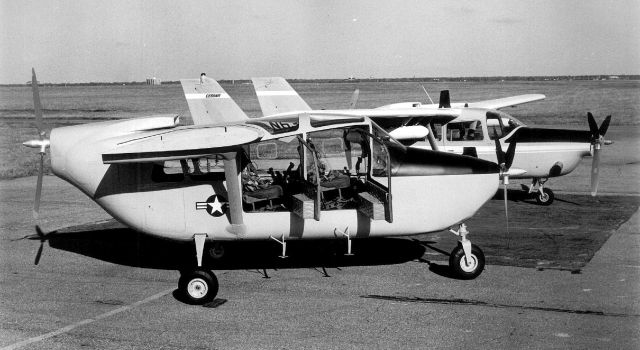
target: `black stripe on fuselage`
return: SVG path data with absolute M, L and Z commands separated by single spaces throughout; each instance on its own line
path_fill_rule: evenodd
M 473 157 L 460 155 L 452 153 L 408 147 L 402 149 L 399 147 L 390 148 L 390 153 L 392 161 L 392 176 L 427 176 L 450 175 L 484 174 L 499 173 L 499 166 L 495 163 Z
M 526 142 L 529 143 L 556 142 L 590 143 L 591 139 L 590 132 L 581 130 L 559 129 L 542 128 L 522 127 L 513 132 L 515 133 L 509 137 L 504 141 L 508 143 L 514 140 L 518 143 Z

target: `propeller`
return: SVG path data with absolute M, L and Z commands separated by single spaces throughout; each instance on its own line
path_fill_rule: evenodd
M 39 149 L 40 161 L 39 159 L 38 173 L 33 210 L 33 217 L 36 222 L 36 233 L 40 239 L 41 243 L 36 256 L 35 263 L 37 265 L 41 256 L 45 239 L 45 235 L 39 227 L 39 212 L 42 189 L 44 166 L 44 158 L 46 153 L 46 149 L 50 146 L 50 141 L 45 138 L 46 132 L 43 123 L 42 109 L 35 70 L 32 67 L 32 88 L 34 104 L 35 126 L 38 132 L 38 140 L 30 140 L 23 143 L 24 146 Z
M 357 103 L 359 96 L 359 89 L 355 89 L 352 95 L 351 101 L 350 102 L 349 109 L 354 109 Z
M 591 143 L 593 146 L 593 156 L 591 174 L 591 195 L 595 197 L 597 193 L 599 181 L 599 172 L 600 152 L 602 145 L 603 145 L 612 143 L 604 138 L 610 123 L 611 115 L 607 116 L 600 126 L 598 126 L 592 113 L 588 112 L 587 116 L 591 137 Z
M 495 133 L 494 137 L 496 148 L 497 161 L 500 167 L 500 176 L 502 179 L 503 184 L 505 216 L 506 217 L 507 233 L 508 235 L 509 233 L 508 202 L 507 192 L 507 186 L 509 183 L 509 171 L 514 159 L 516 146 L 517 144 L 515 140 L 512 140 L 509 145 L 506 152 L 503 151 L 499 139 Z

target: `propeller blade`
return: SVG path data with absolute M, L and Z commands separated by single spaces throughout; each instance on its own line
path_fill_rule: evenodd
M 505 165 L 506 169 L 510 169 L 511 166 L 513 162 L 515 154 L 516 146 L 517 142 L 516 144 L 515 140 L 510 143 L 506 153 L 505 156 Z
M 42 108 L 40 98 L 39 90 L 35 70 L 36 69 L 32 68 L 32 89 L 34 104 L 34 108 L 36 127 L 38 131 L 40 140 L 42 140 L 44 136 L 44 128 L 43 123 Z
M 359 89 L 356 89 L 353 93 L 350 103 L 350 105 L 349 109 L 354 109 L 358 100 L 359 96 Z
M 599 181 L 599 171 L 600 153 L 600 149 L 599 145 L 594 145 L 594 151 L 592 163 L 591 176 L 591 194 L 594 198 L 597 193 Z
M 40 159 L 38 173 L 36 192 L 35 196 L 33 212 L 33 217 L 37 222 L 39 219 L 39 211 L 40 203 L 42 188 L 43 175 L 44 159 L 44 153 L 40 153 Z
M 606 133 L 610 124 L 611 116 L 610 114 L 609 116 L 607 116 L 601 125 L 598 131 L 598 132 L 600 136 L 604 136 Z
M 588 112 L 588 123 L 592 138 L 597 138 L 598 136 L 598 126 L 591 112 Z

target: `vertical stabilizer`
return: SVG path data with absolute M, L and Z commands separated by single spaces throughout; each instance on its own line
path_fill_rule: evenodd
M 296 111 L 307 111 L 311 110 L 307 103 L 303 100 L 284 78 L 278 77 L 264 77 L 262 78 L 252 78 L 253 84 L 264 116 Z
M 181 82 L 193 121 L 194 125 L 210 124 L 214 123 L 242 121 L 248 119 L 246 115 L 235 102 L 220 85 L 216 80 L 206 77 L 203 72 L 200 79 L 183 79 Z

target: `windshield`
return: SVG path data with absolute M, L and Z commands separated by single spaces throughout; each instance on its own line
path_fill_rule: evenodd
M 525 126 L 525 124 L 514 117 L 504 112 L 495 110 L 491 110 L 486 113 L 487 123 L 487 127 L 490 138 L 493 139 L 500 138 L 512 132 L 516 128 L 521 126 Z

